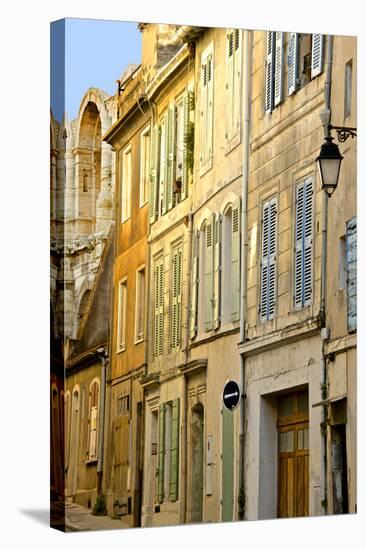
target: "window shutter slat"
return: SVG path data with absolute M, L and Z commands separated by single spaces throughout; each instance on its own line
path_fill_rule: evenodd
M 165 452 L 165 414 L 166 408 L 165 403 L 159 405 L 159 440 L 158 463 L 158 502 L 161 503 L 164 498 L 164 474 Z
M 298 185 L 296 195 L 296 211 L 295 234 L 295 272 L 294 295 L 295 308 L 301 308 L 311 303 L 312 297 L 312 267 L 313 233 L 313 186 L 312 179 L 309 178 L 302 183 Z
M 192 294 L 191 299 L 190 322 L 190 337 L 191 339 L 195 337 L 197 333 L 197 315 L 198 293 L 198 264 L 199 260 L 198 255 L 199 241 L 198 232 L 194 237 L 193 247 L 192 270 Z
M 182 176 L 181 199 L 183 200 L 187 197 L 188 193 L 188 172 L 187 149 L 187 139 L 189 123 L 189 108 L 188 93 L 184 96 L 183 103 L 183 137 L 184 135 L 183 143 L 184 141 L 183 150 L 183 157 Z
M 347 325 L 348 331 L 353 331 L 357 329 L 357 218 L 355 217 L 346 222 L 346 250 L 347 272 Z
M 271 113 L 273 106 L 273 78 L 274 56 L 274 52 L 275 32 L 267 31 L 266 34 L 266 52 L 265 75 L 265 112 Z
M 178 498 L 179 472 L 179 399 L 172 400 L 172 410 L 171 433 L 170 467 L 170 486 L 169 490 L 170 494 L 170 499 L 175 502 Z
M 283 32 L 276 32 L 275 45 L 275 63 L 274 86 L 274 105 L 276 106 L 282 101 L 283 97 Z
M 290 33 L 289 40 L 288 66 L 288 96 L 292 95 L 297 89 L 298 85 L 298 57 L 299 53 L 298 42 L 298 33 Z
M 276 301 L 276 251 L 277 229 L 277 199 L 273 198 L 263 204 L 262 235 L 261 277 L 260 319 L 264 320 L 268 320 L 274 317 Z
M 163 350 L 163 330 L 164 326 L 163 307 L 163 264 L 162 262 L 155 266 L 154 275 L 154 320 L 154 355 L 157 356 L 161 355 Z
M 214 277 L 213 300 L 213 325 L 216 330 L 220 325 L 220 305 L 221 301 L 220 297 L 221 279 L 221 228 L 222 230 L 221 215 L 216 213 L 214 220 Z
M 313 78 L 320 74 L 323 70 L 323 55 L 324 39 L 324 35 L 320 34 L 312 34 L 312 41 L 311 64 L 311 78 Z
M 240 236 L 240 199 L 238 199 L 232 208 L 232 247 L 231 270 L 231 317 L 232 321 L 236 321 L 239 319 L 240 311 Z
M 182 253 L 180 249 L 174 252 L 173 259 L 172 289 L 172 307 L 171 330 L 171 344 L 173 349 L 180 347 L 181 321 L 181 302 L 182 270 Z
M 151 224 L 156 221 L 157 213 L 158 189 L 159 173 L 159 154 L 160 156 L 159 145 L 160 141 L 159 137 L 159 127 L 160 126 L 156 125 L 153 130 L 152 134 L 151 157 L 150 189 L 149 204 L 149 221 Z
M 205 238 L 205 282 L 204 286 L 205 292 L 205 331 L 210 331 L 213 327 L 213 262 L 214 258 L 213 247 L 213 228 L 214 222 L 213 215 L 211 215 L 209 220 L 206 225 Z

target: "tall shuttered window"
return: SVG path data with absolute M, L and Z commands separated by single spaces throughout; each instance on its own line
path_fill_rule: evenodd
M 288 76 L 287 87 L 289 96 L 293 94 L 310 80 L 322 73 L 323 69 L 324 47 L 324 35 L 318 34 L 310 34 L 289 33 L 288 46 L 288 56 L 287 60 L 288 70 Z
M 232 210 L 232 232 L 231 255 L 231 321 L 238 321 L 240 316 L 240 281 L 241 239 L 241 202 L 239 198 L 233 205 Z
M 126 339 L 127 317 L 127 279 L 125 279 L 119 283 L 118 296 L 118 316 L 117 339 L 117 351 L 121 351 L 125 350 L 126 346 Z
M 204 172 L 212 166 L 213 147 L 213 73 L 214 69 L 213 62 L 213 53 L 212 46 L 211 46 L 203 52 L 201 59 L 201 87 L 200 110 L 200 160 L 201 172 Z
M 270 113 L 283 99 L 283 32 L 266 31 L 266 49 L 265 72 L 265 112 Z
M 130 218 L 131 214 L 131 181 L 132 175 L 131 171 L 132 167 L 131 162 L 131 147 L 130 145 L 124 149 L 122 153 L 122 176 L 121 180 L 122 184 L 121 189 L 121 221 L 123 222 Z
M 171 283 L 172 281 L 171 296 L 171 346 L 174 351 L 180 348 L 181 334 L 182 308 L 182 249 L 179 248 L 173 251 L 172 260 L 172 276 Z
M 296 309 L 302 308 L 310 304 L 312 300 L 313 259 L 313 219 L 314 199 L 313 182 L 312 178 L 307 178 L 296 187 L 295 243 L 295 266 L 294 289 L 294 304 Z
M 240 117 L 241 95 L 241 69 L 242 63 L 241 59 L 242 43 L 242 31 L 238 29 L 232 29 L 227 32 L 226 59 L 226 140 L 228 143 L 240 134 Z
M 355 217 L 346 222 L 346 253 L 347 275 L 347 325 L 349 333 L 357 329 L 357 218 Z
M 98 439 L 97 435 L 98 431 L 98 418 L 99 396 L 99 384 L 96 379 L 91 385 L 89 389 L 89 416 L 88 420 L 89 426 L 89 435 L 88 456 L 89 460 L 97 459 L 97 449 Z
M 145 270 L 143 266 L 142 268 L 138 269 L 136 273 L 136 284 L 135 307 L 135 343 L 142 342 L 144 335 L 145 309 Z
M 150 225 L 156 221 L 158 212 L 159 182 L 159 170 L 160 148 L 160 127 L 156 124 L 152 131 L 151 157 L 150 178 L 149 201 L 149 219 Z
M 151 146 L 150 131 L 150 126 L 146 127 L 141 134 L 140 141 L 140 197 L 139 204 L 141 208 L 147 201 L 149 189 L 150 169 Z
M 164 280 L 163 261 L 161 260 L 156 263 L 154 270 L 154 339 L 153 343 L 154 347 L 154 355 L 159 356 L 163 354 L 164 322 L 164 295 L 163 288 Z
M 276 298 L 276 267 L 277 263 L 276 259 L 277 251 L 277 198 L 274 197 L 263 204 L 262 219 L 262 237 L 261 260 L 261 273 L 260 296 L 260 317 L 263 321 L 268 320 L 273 318 L 275 314 Z
M 204 327 L 205 331 L 209 331 L 213 329 L 213 273 L 214 251 L 214 234 L 213 236 L 214 228 L 214 217 L 212 214 L 206 224 L 205 231 L 205 249 L 204 272 Z
M 158 464 L 158 502 L 161 503 L 165 500 L 175 501 L 178 499 L 179 477 L 179 412 L 180 399 L 173 399 L 175 400 L 160 404 L 159 409 Z

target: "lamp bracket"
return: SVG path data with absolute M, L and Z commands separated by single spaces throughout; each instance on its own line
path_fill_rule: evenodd
M 346 141 L 349 137 L 353 137 L 351 138 L 357 137 L 357 128 L 346 127 L 336 126 L 329 124 L 328 127 L 328 132 L 330 136 L 330 130 L 335 130 L 337 133 L 338 141 L 342 143 Z

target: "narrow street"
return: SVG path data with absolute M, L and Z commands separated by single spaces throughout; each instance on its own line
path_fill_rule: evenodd
M 91 514 L 91 510 L 89 508 L 78 505 L 78 504 L 66 502 L 65 505 L 65 512 L 66 532 L 77 531 L 102 530 L 119 529 L 127 528 L 129 526 L 119 519 L 112 519 L 107 516 L 96 516 Z

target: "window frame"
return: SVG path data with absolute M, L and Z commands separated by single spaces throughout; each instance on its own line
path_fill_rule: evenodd
M 130 142 L 128 145 L 124 147 L 121 151 L 121 156 L 122 160 L 121 167 L 121 198 L 120 202 L 121 212 L 121 223 L 125 223 L 127 221 L 131 218 L 131 202 L 132 180 L 132 146 Z M 126 192 L 125 190 L 125 159 L 127 156 L 129 159 L 129 172 L 128 187 Z M 129 193 L 126 197 L 125 193 Z M 128 211 L 126 210 L 128 205 Z M 125 203 L 127 205 L 125 208 Z
M 126 350 L 127 330 L 127 312 L 128 290 L 128 280 L 127 275 L 118 281 L 118 300 L 117 323 L 117 354 Z M 125 298 L 123 298 L 123 293 L 125 292 Z
M 135 320 L 134 341 L 135 345 L 144 341 L 145 331 L 145 309 L 146 287 L 146 274 L 145 263 L 136 269 L 135 299 Z M 142 334 L 140 337 L 138 330 L 139 321 L 140 315 L 140 309 L 142 306 L 142 314 L 143 318 L 142 325 Z M 143 273 L 143 284 L 144 290 L 142 304 L 141 301 L 141 273 Z
M 151 164 L 151 141 L 152 137 L 151 132 L 151 125 L 149 124 L 141 131 L 140 138 L 140 175 L 139 198 L 139 207 L 141 208 L 148 203 L 149 197 L 150 180 Z M 149 138 L 148 156 L 149 154 L 148 162 L 148 166 L 145 175 L 145 153 L 146 149 L 143 145 L 145 139 L 148 134 Z

